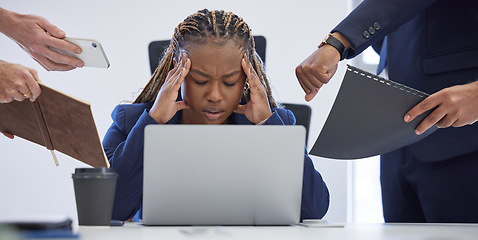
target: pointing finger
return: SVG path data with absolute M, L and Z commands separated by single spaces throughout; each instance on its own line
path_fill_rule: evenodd
M 434 103 L 434 96 L 432 95 L 427 98 L 423 100 L 418 104 L 416 105 L 405 114 L 404 119 L 405 122 L 409 122 L 413 120 L 420 115 L 427 111 L 432 109 L 438 105 L 437 103 Z

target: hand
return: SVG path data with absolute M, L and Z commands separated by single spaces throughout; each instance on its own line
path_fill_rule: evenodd
M 38 82 L 40 82 L 37 72 L 33 69 L 17 64 L 8 63 L 0 60 L 0 103 L 8 103 L 14 100 L 21 101 L 28 97 L 32 102 L 36 100 L 39 96 L 41 92 Z
M 264 120 L 268 119 L 272 114 L 265 89 L 263 85 L 262 85 L 256 72 L 249 61 L 245 54 L 241 62 L 241 65 L 246 75 L 246 84 L 249 83 L 250 93 L 250 100 L 247 104 L 238 106 L 235 112 L 245 115 L 249 120 L 255 124 L 257 124 Z
M 336 72 L 340 58 L 340 53 L 335 48 L 328 44 L 326 44 L 318 49 L 298 66 L 296 68 L 296 75 L 301 86 L 306 94 L 305 99 L 307 101 L 311 101 L 315 96 L 320 88 L 330 80 Z M 331 34 L 342 43 L 347 49 L 351 48 L 351 44 L 345 36 L 338 32 L 335 32 Z
M 319 90 L 324 84 L 328 83 L 337 70 L 338 64 L 340 60 L 340 55 L 337 50 L 333 47 L 327 44 L 318 49 L 311 55 L 299 65 L 296 68 L 296 75 L 298 79 L 299 83 L 306 94 L 304 99 L 307 101 L 311 101 L 315 97 Z
M 419 135 L 426 131 L 435 124 L 440 128 L 452 127 L 459 127 L 475 123 L 478 119 L 478 82 L 474 82 L 468 84 L 449 87 L 431 95 L 427 98 L 415 106 L 405 114 L 404 119 L 405 122 L 409 122 L 425 112 L 436 107 L 416 128 L 415 133 Z
M 183 101 L 176 101 L 178 96 L 180 87 L 188 73 L 191 65 L 191 61 L 186 54 L 183 54 L 180 61 L 175 63 L 175 67 L 171 70 L 169 72 L 164 83 L 161 87 L 156 98 L 155 102 L 152 107 L 149 113 L 158 123 L 162 124 L 166 123 L 175 115 L 177 111 L 184 109 L 188 109 L 190 107 Z
M 51 47 L 76 53 L 81 53 L 81 48 L 74 44 L 61 39 L 67 35 L 64 32 L 44 18 L 33 15 L 23 15 L 0 8 L 0 31 L 12 39 L 34 59 L 47 70 L 62 71 L 66 71 L 74 69 L 77 67 L 83 67 L 84 63 L 80 60 L 57 52 L 51 49 Z

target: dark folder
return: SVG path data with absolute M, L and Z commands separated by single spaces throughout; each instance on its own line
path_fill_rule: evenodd
M 39 98 L 34 102 L 30 102 L 28 99 L 21 102 L 15 101 L 5 104 L 0 104 L 0 131 L 8 132 L 17 136 L 46 147 L 47 149 L 56 150 L 94 167 L 104 167 L 109 165 L 106 157 L 98 134 L 89 103 L 74 98 L 41 84 L 40 85 L 42 92 Z
M 348 66 L 340 89 L 325 124 L 309 154 L 317 156 L 336 159 L 352 159 L 363 158 L 386 153 L 419 141 L 435 131 L 438 127 L 434 126 L 421 135 L 415 135 L 415 129 L 418 125 L 431 111 L 425 113 L 408 123 L 403 120 L 405 113 L 428 96 L 427 94 L 395 82 L 388 80 L 354 67 Z

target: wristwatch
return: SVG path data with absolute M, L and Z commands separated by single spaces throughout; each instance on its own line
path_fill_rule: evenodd
M 340 55 L 340 60 L 344 60 L 347 55 L 346 52 L 347 54 L 348 49 L 343 45 L 341 41 L 336 38 L 330 33 L 325 37 L 325 39 L 319 44 L 318 48 L 321 48 L 323 45 L 328 44 L 335 48 L 339 53 Z

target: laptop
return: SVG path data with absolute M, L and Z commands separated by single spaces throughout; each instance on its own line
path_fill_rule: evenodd
M 168 125 L 149 125 L 145 128 L 144 155 L 143 220 L 143 225 L 290 225 L 299 223 L 301 205 L 302 184 L 305 146 L 305 128 L 301 126 L 263 126 L 241 125 Z

